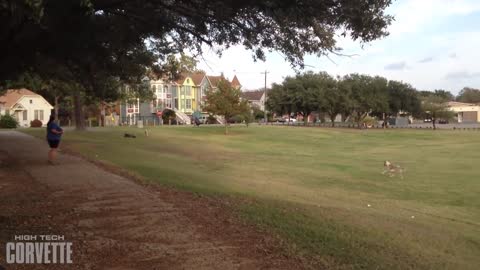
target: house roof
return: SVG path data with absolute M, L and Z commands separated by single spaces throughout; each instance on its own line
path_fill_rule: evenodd
M 469 103 L 465 103 L 453 101 L 449 101 L 448 103 L 447 101 L 447 105 L 450 107 L 457 107 L 474 106 L 478 106 L 477 104 Z
M 23 96 L 41 96 L 27 89 L 23 88 L 21 89 L 11 89 L 7 90 L 5 94 L 1 96 L 0 97 L 0 103 L 3 103 L 6 108 L 10 108 L 16 104 Z
M 233 78 L 231 83 L 232 87 L 236 87 L 240 88 L 242 86 L 236 75 L 235 74 L 234 78 Z
M 257 90 L 255 91 L 250 91 L 242 92 L 242 96 L 243 98 L 251 101 L 254 100 L 258 101 L 261 100 L 262 96 L 264 95 L 264 91 L 262 90 Z
M 218 86 L 219 82 L 225 79 L 223 76 L 207 76 L 207 78 L 210 82 L 211 86 L 216 87 Z
M 202 81 L 206 74 L 203 72 L 196 72 L 192 74 L 190 75 L 192 76 L 190 76 L 195 85 L 198 86 L 200 85 Z

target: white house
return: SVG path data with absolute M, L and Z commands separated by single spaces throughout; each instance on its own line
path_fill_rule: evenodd
M 0 114 L 2 115 L 9 114 L 16 118 L 20 127 L 30 127 L 30 122 L 36 119 L 42 121 L 43 125 L 46 125 L 50 116 L 53 106 L 41 96 L 26 89 L 12 89 L 7 91 L 4 95 L 0 96 Z
M 258 107 L 260 110 L 264 111 L 265 109 L 265 101 L 266 103 L 265 95 L 265 91 L 263 90 L 258 90 L 254 91 L 248 91 L 242 92 L 242 97 L 243 99 L 248 101 L 251 105 Z

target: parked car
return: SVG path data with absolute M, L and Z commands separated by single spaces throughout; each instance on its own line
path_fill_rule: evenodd
M 426 123 L 428 123 L 432 122 L 432 119 L 428 118 L 426 119 L 424 119 L 425 124 Z
M 440 119 L 439 121 L 438 119 L 438 124 L 447 124 L 450 122 L 448 120 Z
M 286 122 L 286 119 L 279 117 L 277 117 L 273 119 L 273 122 L 281 123 Z

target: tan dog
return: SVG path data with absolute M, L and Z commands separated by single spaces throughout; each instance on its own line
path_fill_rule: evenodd
M 396 165 L 387 160 L 384 163 L 384 168 L 383 175 L 388 174 L 389 177 L 394 177 L 395 175 L 399 175 L 402 180 L 404 178 L 403 175 L 403 174 L 406 170 L 400 166 L 398 165 Z

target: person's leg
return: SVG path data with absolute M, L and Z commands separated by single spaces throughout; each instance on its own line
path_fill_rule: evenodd
M 55 148 L 53 148 L 49 151 L 51 152 L 50 156 L 51 154 L 51 159 L 52 163 L 54 160 L 55 162 L 56 156 L 57 149 Z
M 55 141 L 49 141 L 50 151 L 49 149 L 48 156 L 48 162 L 51 164 L 53 164 L 56 158 L 57 147 L 58 147 L 59 142 Z

